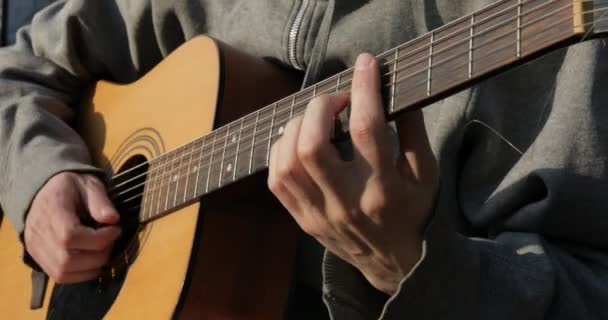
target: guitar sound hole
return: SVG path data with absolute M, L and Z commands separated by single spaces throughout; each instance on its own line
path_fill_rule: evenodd
M 141 245 L 140 240 L 145 238 L 145 228 L 140 228 L 139 209 L 148 167 L 146 160 L 143 156 L 135 156 L 128 161 L 111 180 L 108 184 L 108 194 L 120 214 L 122 231 L 121 236 L 115 243 L 110 261 L 98 279 L 80 283 L 72 284 L 56 285 L 53 290 L 48 312 L 47 319 L 102 319 L 106 314 L 118 296 L 128 272 L 128 267 L 135 261 Z

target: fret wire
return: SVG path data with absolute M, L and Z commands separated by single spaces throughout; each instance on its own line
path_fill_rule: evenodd
M 255 141 L 257 130 L 258 122 L 260 114 L 260 113 L 259 109 L 256 113 L 256 119 L 254 125 L 253 135 L 252 142 L 252 147 L 250 153 L 250 155 L 248 172 L 250 175 L 252 171 L 253 159 L 255 147 Z
M 292 103 L 290 107 L 290 111 L 289 120 L 293 119 L 293 115 L 295 104 L 296 95 L 294 95 L 296 94 L 292 95 Z
M 238 163 L 240 146 L 243 128 L 243 125 L 245 117 L 242 117 L 240 123 L 236 149 L 234 166 L 233 177 L 233 181 L 236 181 L 238 168 Z
M 162 173 L 164 172 L 168 159 L 168 155 L 166 155 L 162 157 L 162 165 L 159 167 L 162 168 L 159 172 L 157 172 L 154 182 L 155 191 L 152 195 L 154 199 L 154 197 L 156 192 L 156 190 L 158 190 L 158 194 L 156 198 L 156 208 L 152 210 L 151 210 L 149 218 L 154 217 L 159 211 L 160 202 L 161 194 L 160 188 L 162 187 Z
M 473 57 L 474 49 L 473 51 L 474 46 L 474 42 L 475 18 L 475 14 L 471 14 L 471 23 L 469 39 L 469 51 L 468 76 L 470 80 L 473 76 Z
M 217 131 L 214 136 L 213 142 L 212 145 L 212 149 L 210 154 L 210 158 L 208 168 L 207 178 L 206 182 L 205 193 L 208 193 L 211 174 L 212 163 L 215 149 L 215 145 L 217 140 Z
M 150 177 L 146 177 L 144 181 L 142 200 L 141 205 L 139 209 L 138 216 L 140 221 L 145 219 L 144 218 L 146 217 L 146 213 L 148 201 L 148 192 L 149 186 L 148 182 Z M 152 162 L 150 161 L 147 172 L 151 172 L 150 167 L 152 166 Z M 115 201 L 115 198 L 114 200 L 112 196 L 112 200 Z
M 195 143 L 192 143 L 191 146 L 192 150 L 189 153 L 190 156 L 188 161 L 188 165 L 185 183 L 185 188 L 183 194 L 184 194 L 183 197 L 182 201 L 185 203 L 187 201 L 187 197 L 188 189 L 189 178 L 192 173 L 191 170 L 192 160 L 194 152 L 192 151 L 195 147 Z
M 428 64 L 427 81 L 428 79 L 427 86 L 427 96 L 431 96 L 431 75 L 432 71 L 433 57 L 434 39 L 435 33 L 431 32 L 430 36 L 429 55 L 428 60 Z
M 521 56 L 521 41 L 522 31 L 521 27 L 522 17 L 522 0 L 518 0 L 517 13 L 517 57 L 520 58 Z
M 172 183 L 174 176 L 173 174 L 174 168 L 172 163 L 170 166 L 169 164 L 169 171 L 167 188 L 165 198 L 165 205 L 163 209 L 163 211 L 167 210 L 169 198 Z M 177 158 L 176 154 L 177 150 L 176 150 L 172 152 L 171 151 L 172 157 L 171 163 L 172 162 Z
M 163 167 L 162 172 L 160 178 L 161 178 L 160 181 L 159 193 L 155 215 L 159 214 L 161 212 L 160 208 L 160 204 L 162 195 L 162 189 L 164 177 L 164 175 L 166 168 L 166 163 Z M 168 161 L 170 153 L 165 157 L 165 160 Z
M 146 207 L 148 202 L 147 197 L 148 199 L 148 194 L 147 190 L 148 184 L 144 183 L 144 189 L 142 197 L 142 204 L 139 209 L 138 216 L 140 221 L 144 220 L 144 219 L 146 215 Z
M 148 199 L 149 199 L 146 204 L 148 208 L 144 213 L 144 218 L 148 218 L 151 216 L 153 209 L 154 194 L 155 186 L 155 182 L 158 172 L 155 168 L 159 161 L 156 159 L 160 159 L 160 157 L 150 161 L 148 168 L 149 173 L 150 171 L 150 177 L 146 178 L 147 186 L 145 186 Z
M 148 180 L 147 181 L 148 183 L 144 187 L 146 191 L 145 198 L 146 196 L 146 200 L 144 203 L 144 218 L 148 217 L 149 218 L 152 214 L 153 206 L 151 202 L 153 201 L 154 197 L 154 182 L 156 178 L 157 170 L 151 169 L 155 166 L 158 161 L 151 160 L 150 165 L 149 164 L 148 168 L 152 173 Z M 146 206 L 148 206 L 149 212 L 146 212 L 145 207 Z M 152 199 L 148 200 L 147 200 L 150 196 L 151 198 Z M 150 195 L 150 194 L 151 189 L 152 190 L 152 194 Z
M 230 126 L 229 124 L 224 140 L 224 144 L 221 157 L 220 160 L 220 167 L 218 181 L 218 188 L 221 187 L 222 183 L 223 171 L 224 170 L 225 154 L 226 150 L 230 131 Z
M 178 168 L 178 172 L 175 187 L 175 192 L 173 201 L 173 205 L 175 208 L 177 201 L 177 196 L 179 187 L 179 183 L 181 176 L 181 174 L 183 163 L 185 156 L 186 147 L 189 145 L 185 145 L 182 149 L 182 153 Z
M 198 188 L 200 175 L 202 160 L 204 156 L 203 154 L 205 149 L 207 138 L 208 140 L 209 135 L 206 135 L 203 139 L 200 150 L 200 157 L 199 157 L 197 166 L 195 167 L 196 169 L 195 187 L 194 189 L 193 196 L 196 197 L 198 196 Z
M 336 131 L 336 120 L 339 116 L 340 115 L 335 115 L 334 117 L 334 121 L 332 122 L 331 139 L 335 139 Z M 342 72 L 341 72 L 337 74 L 337 78 L 336 82 L 335 91 L 336 93 L 340 91 L 341 82 Z
M 272 147 L 272 136 L 274 128 L 273 129 L 274 124 L 277 107 L 278 103 L 274 103 L 273 111 L 271 116 L 271 120 L 269 134 L 267 149 L 266 158 L 266 165 L 270 164 L 269 163 L 271 147 Z
M 392 83 L 391 88 L 392 94 L 391 92 L 390 112 L 394 112 L 395 108 L 395 104 L 396 86 L 397 84 L 395 80 L 397 76 L 398 71 L 397 73 L 399 54 L 399 48 L 396 48 L 395 51 L 394 63 L 393 68 L 393 76 L 392 74 L 393 80 L 393 85 Z

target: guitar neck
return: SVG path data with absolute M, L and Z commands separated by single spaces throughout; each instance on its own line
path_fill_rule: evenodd
M 549 50 L 605 31 L 604 12 L 608 5 L 599 0 L 502 0 L 377 56 L 381 66 L 386 118 L 390 120 L 402 112 L 427 105 L 500 71 L 523 63 Z M 354 69 L 350 68 L 222 127 L 177 149 L 161 155 L 149 163 L 140 213 L 140 221 L 145 222 L 166 214 L 222 187 L 245 178 L 267 168 L 271 146 L 282 134 L 287 122 L 305 111 L 309 101 L 316 96 L 327 93 L 350 91 Z M 149 199 L 165 199 L 162 204 Z

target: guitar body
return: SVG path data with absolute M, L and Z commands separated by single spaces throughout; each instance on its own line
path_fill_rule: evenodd
M 86 319 L 96 318 L 119 319 L 281 319 L 284 315 L 295 250 L 295 227 L 267 190 L 263 177 L 255 177 L 222 190 L 137 228 L 131 241 L 137 248 L 127 269 L 107 279 L 72 285 L 48 285 L 43 309 L 29 310 L 31 289 L 30 270 L 20 262 L 21 246 L 12 227 L 4 222 L 0 227 L 0 308 L 7 319 Z M 132 167 L 133 159 L 150 160 L 210 132 L 213 128 L 229 122 L 296 90 L 299 81 L 268 62 L 250 57 L 207 37 L 198 37 L 183 45 L 149 73 L 133 84 L 121 85 L 101 82 L 94 88 L 92 100 L 83 106 L 78 130 L 86 141 L 98 166 L 113 175 Z M 259 87 L 270 83 L 272 87 Z M 122 216 L 123 222 L 130 219 Z

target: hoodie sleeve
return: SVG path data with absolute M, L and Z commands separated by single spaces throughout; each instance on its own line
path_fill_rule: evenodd
M 113 0 L 103 1 L 73 0 L 56 2 L 36 15 L 31 25 L 20 30 L 15 45 L 0 49 L 0 202 L 5 213 L 19 233 L 23 231 L 25 216 L 35 195 L 48 179 L 63 171 L 97 172 L 93 166 L 87 148 L 72 126 L 82 93 L 97 80 L 106 79 L 122 83 L 134 81 L 146 72 L 184 41 L 182 26 L 175 17 L 173 6 L 182 5 L 166 1 L 147 1 Z
M 541 226 L 508 230 L 501 227 L 488 231 L 488 237 L 480 238 L 467 236 L 454 229 L 453 219 L 459 212 L 440 194 L 435 214 L 426 231 L 422 258 L 409 275 L 402 280 L 398 292 L 389 297 L 374 289 L 355 268 L 327 251 L 324 263 L 324 299 L 334 319 L 528 319 L 603 319 L 608 317 L 608 259 L 605 250 L 606 207 L 597 207 L 589 210 L 575 201 L 567 201 L 570 205 L 560 204 L 560 199 L 578 199 L 586 203 L 598 203 L 603 195 L 588 190 L 606 190 L 607 182 L 567 173 L 565 170 L 537 170 L 502 194 L 499 200 L 489 200 L 485 210 L 509 212 L 512 219 L 532 220 L 543 217 Z M 574 184 L 579 188 L 564 194 L 555 186 Z M 568 236 L 558 235 L 558 230 L 570 228 Z

